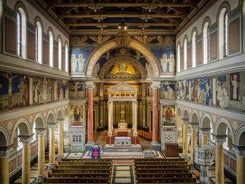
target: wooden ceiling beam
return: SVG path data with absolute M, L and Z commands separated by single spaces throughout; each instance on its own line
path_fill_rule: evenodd
M 147 7 L 151 8 L 160 7 L 193 7 L 196 5 L 193 3 L 51 3 L 47 4 L 52 8 L 56 8 L 57 7 L 61 8 L 74 7 L 85 7 L 83 8 L 91 7 L 95 8 L 108 7 L 118 7 L 122 8 L 133 7 Z
M 59 15 L 60 17 L 65 18 L 92 18 L 96 19 L 101 18 L 99 19 L 112 18 L 120 18 L 124 17 L 125 18 L 139 18 L 143 19 L 160 18 L 182 18 L 186 16 L 185 14 L 178 15 L 172 14 L 97 14 L 93 15 L 89 14 L 81 14 L 79 15 Z

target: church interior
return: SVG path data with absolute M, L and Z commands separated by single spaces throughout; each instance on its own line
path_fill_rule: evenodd
M 69 183 L 97 183 L 126 184 L 169 183 L 244 184 L 245 180 L 245 28 L 245 0 L 126 0 L 121 2 L 114 0 L 0 0 L 0 184 Z

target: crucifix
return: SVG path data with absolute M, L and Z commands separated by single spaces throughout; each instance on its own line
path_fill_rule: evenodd
M 121 120 L 123 120 L 124 119 L 125 111 L 123 110 L 122 109 L 120 113 L 121 115 Z

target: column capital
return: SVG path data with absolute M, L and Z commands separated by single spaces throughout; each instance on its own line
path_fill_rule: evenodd
M 218 135 L 212 134 L 212 135 L 216 141 L 216 144 L 223 145 L 223 144 L 226 140 L 227 135 Z
M 63 118 L 57 118 L 57 123 L 63 122 L 65 118 L 61 117 Z
M 189 124 L 189 118 L 182 118 L 183 123 L 185 124 Z
M 161 85 L 159 84 L 161 84 L 160 81 L 152 81 L 151 89 L 152 87 L 152 89 L 156 89 L 160 88 Z
M 201 135 L 206 135 L 207 137 L 210 133 L 211 128 L 205 128 L 201 127 L 199 128 Z
M 36 128 L 37 134 L 40 135 L 46 135 L 47 131 L 47 128 Z
M 233 149 L 235 152 L 237 157 L 244 158 L 245 158 L 245 146 L 238 146 L 233 144 L 232 147 L 233 145 Z
M 9 157 L 11 150 L 11 149 L 13 145 L 8 145 L 10 146 L 1 146 L 0 149 L 0 158 L 2 158 Z
M 33 136 L 33 134 L 31 135 L 20 135 L 18 136 L 20 140 L 20 142 L 21 142 L 25 145 L 26 145 L 30 144 Z
M 92 89 L 96 86 L 94 86 L 94 82 L 92 81 L 86 81 L 85 84 L 86 84 L 86 88 L 88 89 Z
M 197 129 L 199 124 L 197 123 L 199 122 L 189 122 L 191 126 L 191 129 Z
M 53 128 L 57 126 L 57 123 L 55 122 L 49 122 L 48 124 L 48 128 Z

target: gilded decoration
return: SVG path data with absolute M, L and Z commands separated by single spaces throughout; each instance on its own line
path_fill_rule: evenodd
M 115 79 L 123 79 L 121 78 L 134 79 L 144 78 L 146 77 L 146 73 L 144 67 L 135 59 L 131 57 L 124 55 L 120 55 L 113 58 L 106 62 L 106 63 L 101 69 L 99 74 L 100 78 Z

